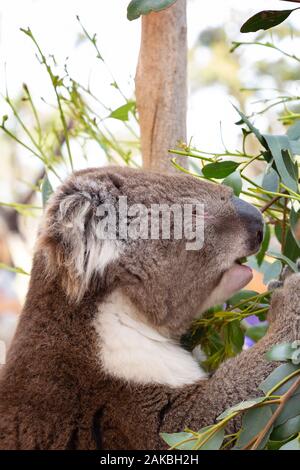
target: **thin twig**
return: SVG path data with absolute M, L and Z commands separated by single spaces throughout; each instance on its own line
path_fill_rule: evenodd
M 300 377 L 299 377 L 290 388 L 282 397 L 280 401 L 280 404 L 266 425 L 263 430 L 259 433 L 257 438 L 254 444 L 252 445 L 251 450 L 257 450 L 259 446 L 263 440 L 268 431 L 269 431 L 280 414 L 283 410 L 284 407 L 286 403 L 297 389 L 300 385 Z
M 261 212 L 263 213 L 267 210 L 275 203 L 282 198 L 278 195 L 273 198 L 261 208 Z M 281 194 L 287 194 L 287 191 L 285 191 Z

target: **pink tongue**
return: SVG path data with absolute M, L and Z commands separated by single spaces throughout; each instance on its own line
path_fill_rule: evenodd
M 222 279 L 222 283 L 225 288 L 225 285 L 228 292 L 228 298 L 230 296 L 244 287 L 252 280 L 253 276 L 252 269 L 248 266 L 244 265 L 234 264 L 233 267 L 228 270 L 224 275 Z

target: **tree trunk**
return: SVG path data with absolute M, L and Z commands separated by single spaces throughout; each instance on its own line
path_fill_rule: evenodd
M 186 0 L 178 0 L 175 4 L 167 9 L 160 12 L 154 12 L 142 17 L 142 32 L 140 52 L 136 76 L 136 94 L 140 123 L 143 164 L 145 168 L 154 169 L 165 172 L 170 172 L 175 170 L 169 159 L 173 156 L 168 153 L 168 149 L 174 148 L 178 141 L 186 141 L 187 84 L 187 37 L 186 14 Z M 186 159 L 183 161 L 177 160 L 184 165 Z

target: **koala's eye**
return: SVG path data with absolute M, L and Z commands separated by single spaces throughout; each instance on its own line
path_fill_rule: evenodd
M 225 201 L 225 197 L 223 196 L 221 196 L 221 201 Z

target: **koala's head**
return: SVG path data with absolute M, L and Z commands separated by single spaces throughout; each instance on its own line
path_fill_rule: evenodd
M 174 336 L 178 336 L 186 330 L 192 320 L 209 307 L 225 300 L 248 283 L 252 276 L 251 269 L 238 263 L 239 259 L 257 251 L 262 239 L 263 224 L 260 213 L 250 205 L 233 196 L 232 190 L 224 186 L 206 182 L 186 175 L 164 175 L 130 169 L 110 167 L 99 169 L 89 169 L 75 173 L 62 185 L 50 199 L 39 237 L 39 247 L 45 253 L 48 271 L 57 275 L 70 302 L 83 302 L 86 296 L 96 296 L 100 299 L 117 289 L 121 290 L 137 308 L 145 322 Z M 151 235 L 151 218 L 149 214 L 157 213 L 157 205 L 179 209 L 184 213 L 184 208 L 191 207 L 188 230 L 184 231 L 184 219 L 181 237 L 176 234 L 178 218 L 171 210 L 169 236 L 162 235 L 162 213 L 159 213 L 158 223 L 159 237 Z M 197 237 L 193 229 L 198 220 L 203 221 L 203 244 L 193 246 L 190 235 Z M 146 218 L 147 236 L 140 230 Z M 108 230 L 108 223 L 112 223 L 115 236 Z M 195 210 L 196 204 L 203 208 L 203 212 Z

